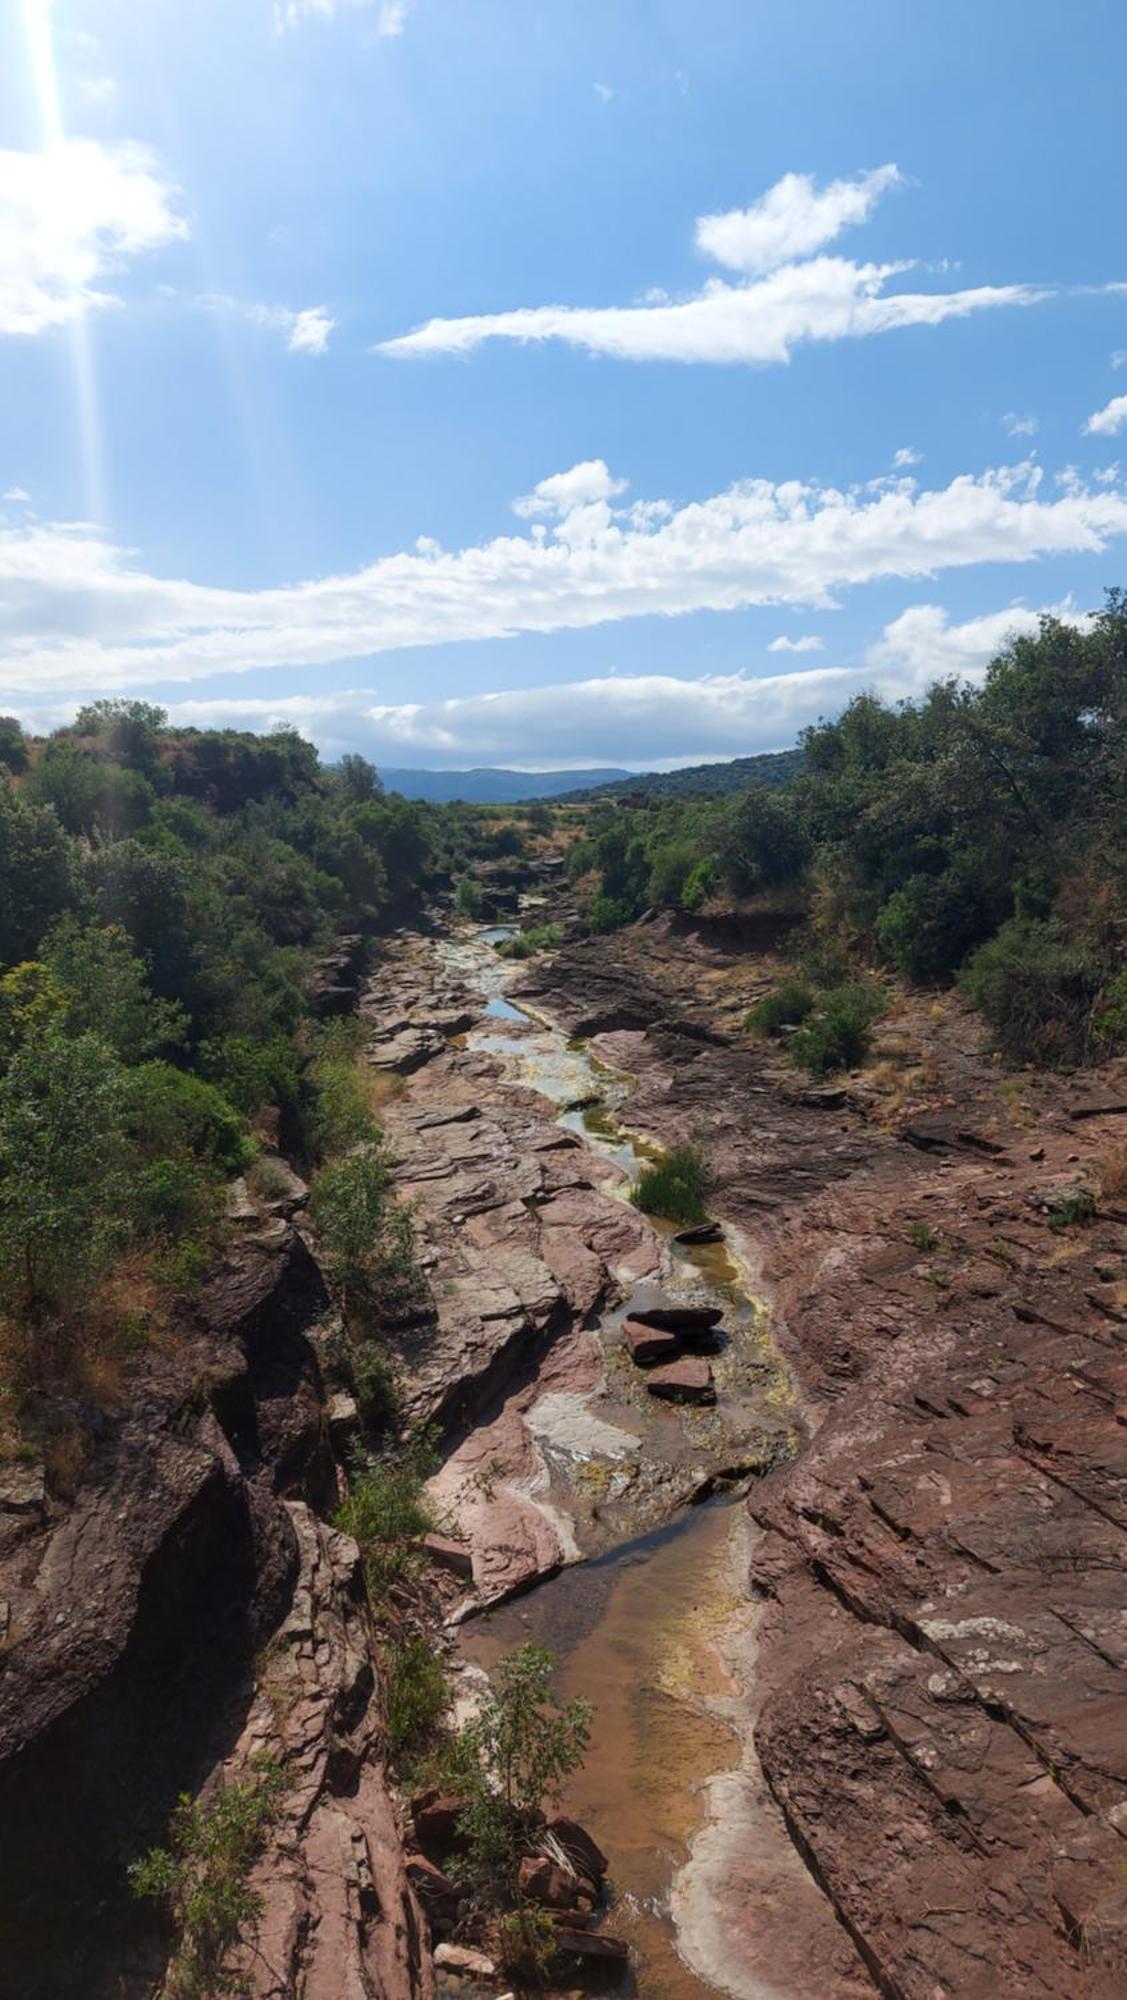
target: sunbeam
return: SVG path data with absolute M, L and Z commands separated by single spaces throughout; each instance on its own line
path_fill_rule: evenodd
M 66 333 L 70 350 L 71 387 L 82 479 L 84 511 L 89 519 L 103 523 L 107 517 L 107 506 L 101 421 L 91 329 L 86 313 L 80 311 L 68 322 Z M 33 92 L 38 109 L 43 145 L 48 154 L 63 147 L 65 137 L 51 14 L 53 0 L 22 0 L 22 18 Z

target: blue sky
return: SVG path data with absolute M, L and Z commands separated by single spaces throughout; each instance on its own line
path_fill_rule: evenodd
M 332 754 L 357 746 L 390 764 L 667 764 L 783 746 L 863 685 L 911 695 L 939 672 L 977 673 L 1005 635 L 1050 606 L 1080 618 L 1124 572 L 1127 493 L 1127 272 L 1120 134 L 1127 14 L 1111 0 L 789 0 L 142 0 L 9 0 L 0 29 L 0 705 L 42 725 L 97 693 L 145 693 L 190 722 L 296 723 Z

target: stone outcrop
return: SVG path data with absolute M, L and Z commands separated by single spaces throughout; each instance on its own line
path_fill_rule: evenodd
M 317 1836 L 325 1869 L 344 1807 L 326 1803 L 350 1759 L 355 1795 L 346 1811 L 359 1816 L 390 1916 L 367 1991 L 426 1995 L 426 1974 L 389 1865 L 395 1848 L 390 1801 L 360 1713 L 360 1617 L 341 1550 L 288 1496 L 298 1488 L 329 1501 L 334 1490 L 314 1335 L 328 1304 L 316 1265 L 288 1220 L 259 1213 L 236 1233 L 222 1264 L 201 1290 L 192 1318 L 136 1359 L 116 1407 L 102 1414 L 77 1498 L 0 1494 L 0 1596 L 8 1608 L 0 1674 L 0 1990 L 27 2000 L 108 2000 L 154 1992 L 167 1948 L 161 1931 L 127 1891 L 126 1863 L 163 1838 L 178 1794 L 212 1784 L 261 1707 L 257 1666 L 274 1644 L 288 1657 L 293 1728 L 305 1730 L 297 1760 L 302 1842 Z M 351 1877 L 342 1866 L 330 1894 L 344 1900 L 318 1927 L 320 1961 L 334 1924 L 343 1942 L 354 1877 L 367 1924 L 372 1919 L 358 1851 Z M 283 1989 L 313 1995 L 333 1990 L 322 1981 Z
M 1124 1428 L 1127 1201 L 1101 1195 L 1103 1169 L 1126 1145 L 1124 1076 L 1006 1081 L 979 1056 L 980 1025 L 954 1001 L 900 1003 L 879 1030 L 872 1067 L 827 1089 L 808 1089 L 771 1046 L 740 1037 L 737 1023 L 778 970 L 662 922 L 535 965 L 520 982 L 534 1005 L 596 1036 L 595 1051 L 634 1074 L 630 1120 L 666 1141 L 699 1140 L 715 1173 L 711 1207 L 743 1228 L 806 1405 L 809 1437 L 798 1456 L 751 1491 L 759 1534 L 751 1578 L 762 1612 L 756 1680 L 765 1695 L 755 1740 L 784 1828 L 857 1948 L 856 1967 L 826 1961 L 817 1988 L 837 2000 L 865 1980 L 893 1999 L 1112 2000 L 1127 1964 L 1127 1433 Z M 773 1945 L 762 1935 L 741 1969 L 738 1918 L 726 1946 L 729 1975 L 770 1979 Z M 1095 1195 L 1095 1219 L 1060 1198 L 1080 1187 Z

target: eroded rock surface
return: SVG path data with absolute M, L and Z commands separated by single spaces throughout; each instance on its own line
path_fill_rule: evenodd
M 699 1140 L 715 1172 L 714 1210 L 744 1227 L 805 1400 L 811 1434 L 799 1457 L 753 1488 L 751 1508 L 761 1530 L 751 1580 L 764 1605 L 757 1679 L 767 1695 L 755 1734 L 764 1772 L 791 1838 L 858 1948 L 857 1969 L 825 1963 L 819 1991 L 853 1996 L 863 1975 L 896 2000 L 1006 1996 L 1105 2000 L 1122 1991 L 1127 1952 L 1127 1359 L 1127 1212 L 1112 1198 L 1089 1227 L 1059 1226 L 1061 1192 L 1100 1186 L 1101 1165 L 1127 1145 L 1124 1077 L 1003 1080 L 980 1056 L 981 1025 L 954 1002 L 899 1004 L 880 1028 L 870 1068 L 824 1090 L 786 1070 L 777 1048 L 740 1038 L 736 1025 L 776 968 L 665 923 L 573 948 L 522 977 L 531 1003 L 596 1037 L 595 1050 L 636 1077 L 629 1118 L 666 1141 Z M 733 1918 L 727 1972 L 751 1991 L 772 1972 L 771 1941 L 760 1936 L 742 1969 L 730 1956 L 741 1927 Z

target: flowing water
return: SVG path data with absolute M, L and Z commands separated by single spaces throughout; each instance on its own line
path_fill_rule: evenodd
M 646 2000 L 708 2000 L 720 1990 L 700 1979 L 680 1958 L 669 1910 L 670 1888 L 702 1819 L 701 1790 L 709 1777 L 740 1764 L 741 1745 L 724 1713 L 736 1709 L 737 1696 L 718 1639 L 743 1606 L 747 1516 L 739 1505 L 717 1502 L 685 1509 L 671 1522 L 626 1540 L 462 1628 L 465 1656 L 486 1670 L 514 1646 L 534 1639 L 557 1655 L 561 1694 L 588 1697 L 596 1708 L 587 1763 L 568 1785 L 564 1808 L 586 1825 L 611 1857 L 614 1900 L 607 1927 L 629 1940 L 636 1963 L 627 1990 Z M 535 1089 L 559 1106 L 560 1124 L 580 1132 L 618 1190 L 662 1149 L 621 1123 L 632 1079 L 598 1061 L 585 1046 L 505 997 L 510 968 L 493 948 L 515 925 L 462 933 L 444 948 L 444 959 L 484 997 L 484 1023 L 466 1036 L 466 1046 L 500 1058 L 507 1079 Z M 668 1240 L 663 1290 L 683 1289 L 723 1306 L 728 1333 L 758 1354 L 753 1394 L 778 1417 L 787 1411 L 788 1386 L 730 1231 L 716 1244 L 687 1247 L 672 1243 L 675 1225 L 654 1224 Z M 670 1410 L 661 1419 L 683 1424 Z

